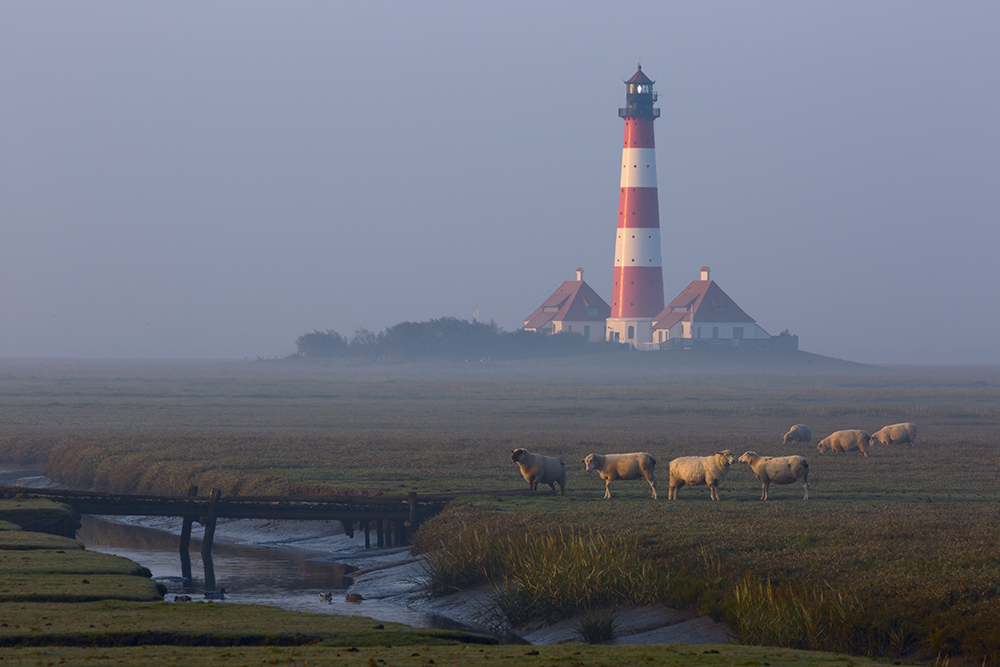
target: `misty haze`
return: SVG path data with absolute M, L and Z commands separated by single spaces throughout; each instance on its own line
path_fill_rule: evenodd
M 275 358 L 294 353 L 296 337 L 312 331 L 380 331 L 401 322 L 450 317 L 494 323 L 511 332 L 579 266 L 596 292 L 611 303 L 624 84 L 640 61 L 659 94 L 656 147 L 664 288 L 669 301 L 706 265 L 731 298 L 772 335 L 788 328 L 808 352 L 869 363 L 1000 363 L 996 299 L 1000 161 L 997 7 L 991 3 L 769 3 L 765 5 L 649 3 L 630 6 L 508 3 L 502 5 L 142 4 L 6 3 L 0 8 L 3 124 L 0 128 L 1 309 L 0 357 Z
M 3 664 L 147 664 L 554 665 L 734 665 L 1000 665 L 1000 307 L 1000 123 L 1000 4 L 983 2 L 568 3 L 128 2 L 0 2 L 0 599 Z

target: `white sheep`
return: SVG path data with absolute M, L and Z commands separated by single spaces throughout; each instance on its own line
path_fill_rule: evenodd
M 795 424 L 783 437 L 783 444 L 787 445 L 787 444 L 796 442 L 807 443 L 811 442 L 812 436 L 811 430 L 806 424 Z
M 693 486 L 708 485 L 710 489 L 710 497 L 714 500 L 719 500 L 718 487 L 728 474 L 729 467 L 734 461 L 731 451 L 727 449 L 710 456 L 702 457 L 682 457 L 672 460 L 669 465 L 669 499 L 676 499 L 679 488 L 685 485 Z
M 548 485 L 552 490 L 554 496 L 556 492 L 555 484 L 559 485 L 561 494 L 565 496 L 566 474 L 566 467 L 562 459 L 532 453 L 522 448 L 512 449 L 512 461 L 518 464 L 522 475 L 529 484 L 530 490 L 535 491 L 540 483 Z
M 915 423 L 899 423 L 883 427 L 871 435 L 871 440 L 884 445 L 893 444 L 915 444 L 917 429 Z
M 652 499 L 657 499 L 657 494 L 654 470 L 657 461 L 649 454 L 644 452 L 622 454 L 608 454 L 604 455 L 592 453 L 587 455 L 583 460 L 586 472 L 597 471 L 606 484 L 605 500 L 611 498 L 609 483 L 617 479 L 632 480 L 643 476 L 652 488 Z
M 763 486 L 761 500 L 767 500 L 769 483 L 782 484 L 788 484 L 798 480 L 802 483 L 805 491 L 804 499 L 808 501 L 808 474 L 809 466 L 808 462 L 804 457 L 795 455 L 793 456 L 777 457 L 761 456 L 752 451 L 748 451 L 739 457 L 739 462 L 748 464 Z
M 870 443 L 871 437 L 868 433 L 862 430 L 851 429 L 853 430 L 841 430 L 833 433 L 820 441 L 816 449 L 821 453 L 828 451 L 838 454 L 856 450 L 861 451 L 864 456 L 867 457 L 867 449 Z

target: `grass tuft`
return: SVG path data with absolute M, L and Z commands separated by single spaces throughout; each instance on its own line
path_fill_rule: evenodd
M 589 611 L 583 614 L 579 621 L 577 628 L 579 635 L 584 642 L 591 644 L 603 643 L 614 639 L 617 633 L 617 627 L 614 608 L 607 610 L 599 610 Z

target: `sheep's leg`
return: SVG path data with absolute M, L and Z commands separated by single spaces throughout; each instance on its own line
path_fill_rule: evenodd
M 647 479 L 647 480 L 651 487 L 652 491 L 652 499 L 657 499 L 657 492 L 655 480 Z
M 803 482 L 804 492 L 805 490 L 804 500 L 808 500 L 809 498 L 808 488 L 808 484 L 807 482 Z
M 610 480 L 606 480 L 606 493 L 604 497 L 605 499 L 609 499 L 612 497 L 610 492 L 609 485 L 611 480 L 609 479 Z
M 768 487 L 767 483 L 762 483 L 762 495 L 760 499 L 761 500 L 767 500 Z

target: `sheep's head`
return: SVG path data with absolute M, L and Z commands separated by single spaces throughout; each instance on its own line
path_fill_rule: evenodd
M 584 467 L 587 472 L 593 472 L 595 468 L 594 461 L 594 454 L 588 454 L 583 460 Z
M 731 450 L 726 449 L 720 452 L 716 452 L 717 455 L 722 457 L 727 465 L 731 465 L 734 461 Z
M 511 459 L 515 462 L 519 462 L 524 456 L 527 453 L 525 449 L 521 448 L 517 448 L 511 451 L 511 455 L 512 453 Z
M 752 451 L 747 451 L 739 457 L 738 462 L 749 464 L 752 458 L 757 458 L 759 455 Z

